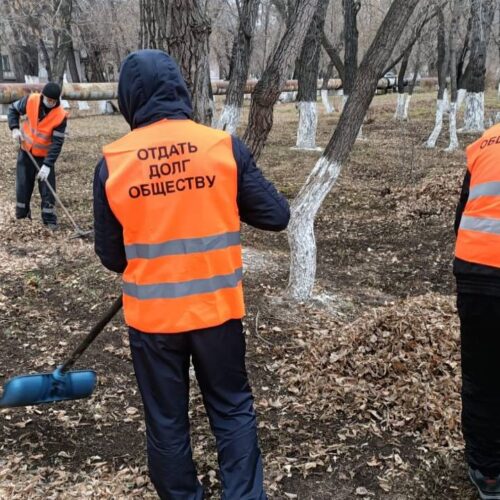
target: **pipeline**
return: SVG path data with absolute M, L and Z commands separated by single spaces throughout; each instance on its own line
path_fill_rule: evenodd
M 80 100 L 84 101 L 97 100 L 109 100 L 117 98 L 117 83 L 78 83 L 76 84 L 64 84 L 62 94 L 62 98 L 68 100 Z M 0 86 L 0 104 L 9 104 L 32 92 L 40 92 L 45 84 L 26 84 L 14 83 L 8 84 L 2 83 Z M 213 95 L 225 95 L 229 84 L 227 81 L 218 80 L 211 82 L 212 88 Z M 298 84 L 297 80 L 288 80 L 282 88 L 282 92 L 290 92 L 298 90 Z M 331 79 L 328 83 L 328 90 L 337 90 L 341 88 L 342 84 L 341 79 Z M 247 94 L 251 94 L 254 90 L 258 80 L 248 80 L 243 91 Z M 382 88 L 386 88 L 387 84 L 383 79 L 379 82 Z M 322 80 L 318 80 L 318 90 L 322 89 Z
M 111 100 L 117 98 L 117 83 L 107 83 L 68 83 L 64 84 L 63 89 L 62 98 L 68 100 L 79 100 L 83 101 L 100 100 Z M 33 92 L 40 92 L 45 84 L 2 83 L 0 83 L 0 104 L 9 104 Z M 213 95 L 225 95 L 229 85 L 229 81 L 217 80 L 211 82 L 212 88 Z M 393 88 L 396 84 L 394 79 L 384 77 L 379 80 L 378 85 L 378 90 L 387 90 Z M 298 90 L 298 84 L 297 80 L 288 80 L 282 88 L 281 92 L 293 92 Z M 330 79 L 328 83 L 328 90 L 338 90 L 342 88 L 342 83 L 340 79 Z M 254 90 L 258 80 L 248 80 L 243 91 L 247 94 L 251 94 Z M 322 90 L 322 80 L 318 80 L 317 90 Z

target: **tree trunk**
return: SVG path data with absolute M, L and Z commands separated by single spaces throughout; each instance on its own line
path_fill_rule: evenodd
M 317 109 L 317 88 L 321 47 L 321 34 L 323 31 L 329 0 L 320 0 L 306 36 L 302 47 L 300 56 L 296 67 L 298 79 L 298 92 L 297 96 L 299 113 L 296 148 L 309 150 L 316 149 Z
M 198 0 L 170 0 L 167 18 L 169 23 L 168 30 L 168 49 L 171 56 L 175 59 L 179 66 L 187 85 L 191 92 L 195 121 L 208 125 L 212 123 L 212 110 L 210 105 L 209 86 L 209 36 L 211 31 L 210 22 L 200 7 Z
M 140 15 L 139 48 L 144 49 L 150 49 L 167 50 L 167 15 L 169 7 L 169 0 L 140 0 Z
M 410 104 L 412 97 L 416 84 L 421 65 L 421 52 L 422 46 L 419 41 L 417 48 L 415 59 L 413 66 L 413 75 L 411 80 L 409 83 L 407 96 L 405 101 L 404 114 L 404 120 L 408 120 L 409 116 L 409 110 Z
M 68 55 L 67 55 L 69 70 L 70 70 L 71 80 L 74 83 L 78 83 L 81 81 L 77 63 L 76 61 L 74 48 L 72 39 L 70 39 L 68 50 Z
M 344 20 L 345 55 L 344 60 L 345 75 L 343 81 L 344 96 L 347 99 L 351 92 L 356 76 L 358 65 L 358 41 L 359 35 L 357 25 L 357 15 L 361 7 L 361 0 L 342 0 Z
M 438 56 L 437 60 L 438 72 L 438 91 L 436 109 L 436 115 L 434 128 L 425 145 L 428 148 L 434 148 L 441 132 L 442 128 L 444 111 L 445 111 L 445 102 L 446 80 L 448 65 L 448 51 L 446 43 L 446 33 L 444 13 L 442 9 L 438 7 L 438 20 L 437 43 L 437 50 Z
M 449 137 L 450 141 L 446 151 L 450 152 L 456 150 L 459 144 L 457 134 L 457 99 L 458 95 L 457 80 L 457 54 L 456 33 L 458 32 L 459 14 L 459 4 L 461 0 L 450 0 L 450 7 L 452 15 L 449 36 L 449 52 L 450 56 L 449 60 L 450 82 L 450 101 L 449 124 Z
M 285 32 L 279 44 L 256 87 L 252 95 L 248 125 L 243 138 L 256 158 L 260 156 L 272 127 L 274 106 L 279 97 L 281 89 L 285 82 L 304 40 L 319 0 L 300 0 L 295 7 L 293 18 L 289 27 Z
M 333 79 L 334 64 L 331 60 L 327 68 L 322 82 L 321 95 L 322 102 L 326 113 L 329 114 L 333 113 L 335 110 L 332 104 L 329 99 L 328 94 L 328 82 L 332 77 Z
M 50 56 L 45 43 L 43 39 L 39 38 L 39 48 L 42 55 L 42 59 L 43 59 L 47 75 L 49 81 L 53 81 L 52 65 Z
M 249 69 L 253 35 L 256 23 L 260 0 L 242 0 L 241 5 L 237 2 L 239 15 L 239 22 L 238 31 L 234 41 L 231 60 L 231 73 L 223 110 L 219 119 L 218 128 L 225 130 L 232 134 L 235 133 L 239 122 L 244 96 L 244 88 L 247 80 Z
M 69 63 L 69 67 L 73 82 L 79 82 L 79 77 L 74 54 L 74 50 L 72 36 L 72 17 L 73 5 L 72 0 L 63 0 L 59 7 L 60 25 L 61 23 L 60 33 L 58 38 L 60 41 L 59 52 L 58 50 L 59 59 L 54 63 L 55 71 L 54 77 L 61 86 L 63 83 L 64 75 L 67 63 Z
M 377 84 L 391 53 L 419 0 L 394 0 L 361 64 L 349 99 L 323 155 L 318 161 L 294 201 L 292 208 L 292 215 L 288 233 L 291 255 L 290 273 L 287 296 L 299 300 L 309 299 L 313 289 L 316 269 L 316 247 L 314 235 L 314 221 L 323 201 L 335 183 L 343 165 L 346 161 L 354 144 L 365 115 L 376 91 Z
M 406 102 L 407 95 L 405 92 L 405 77 L 407 68 L 409 63 L 409 59 L 411 54 L 411 47 L 405 53 L 401 62 L 400 67 L 398 74 L 398 82 L 397 87 L 398 93 L 397 102 L 397 106 L 394 118 L 398 120 L 406 120 L 405 116 Z
M 474 132 L 482 132 L 484 129 L 484 97 L 486 66 L 487 49 L 494 13 L 494 5 L 492 0 L 471 0 L 471 45 L 469 61 L 464 77 L 465 82 L 466 96 L 466 103 L 464 117 L 464 126 L 463 131 Z

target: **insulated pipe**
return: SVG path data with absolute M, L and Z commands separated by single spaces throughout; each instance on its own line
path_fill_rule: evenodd
M 117 98 L 117 83 L 81 83 L 67 84 L 63 84 L 62 98 L 68 100 L 80 100 L 84 101 L 95 100 L 109 100 Z M 41 92 L 45 84 L 0 83 L 0 104 L 8 104 L 17 100 L 33 92 Z
M 117 98 L 117 83 L 66 83 L 63 87 L 62 98 L 68 100 L 79 100 L 83 101 L 100 100 L 109 100 Z M 0 104 L 9 104 L 32 92 L 41 92 L 45 84 L 0 83 Z M 225 95 L 230 82 L 219 80 L 211 82 L 213 95 Z M 378 85 L 378 89 L 382 90 L 390 88 L 394 86 L 396 82 L 389 78 L 384 77 L 379 80 Z M 293 92 L 298 90 L 298 84 L 297 80 L 288 80 L 282 88 L 281 92 Z M 328 83 L 328 90 L 338 90 L 342 88 L 342 83 L 340 79 L 330 79 Z M 251 94 L 254 90 L 258 80 L 248 80 L 243 91 L 247 94 Z M 318 90 L 322 90 L 322 80 L 318 80 Z M 438 80 L 434 79 L 425 79 L 428 80 Z

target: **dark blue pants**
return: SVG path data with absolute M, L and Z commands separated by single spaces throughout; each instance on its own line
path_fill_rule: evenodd
M 241 320 L 233 320 L 214 328 L 173 335 L 154 335 L 142 333 L 130 328 L 129 335 L 134 367 L 145 410 L 149 473 L 161 500 L 198 500 L 203 498 L 203 489 L 197 478 L 190 442 L 188 413 L 189 399 L 189 367 L 191 358 L 217 445 L 218 457 L 223 491 L 222 500 L 263 500 L 267 498 L 263 489 L 263 466 L 257 439 L 256 420 L 253 404 L 253 399 L 245 367 L 245 340 Z
M 20 219 L 22 218 L 31 217 L 30 203 L 38 171 L 24 151 L 20 150 L 18 156 L 16 168 L 16 218 Z M 38 181 L 38 187 L 41 198 L 41 205 L 42 219 L 44 224 L 57 224 L 57 218 L 55 208 L 55 201 L 54 197 L 47 186 L 45 181 Z M 55 190 L 55 172 L 53 167 L 47 180 Z M 35 157 L 37 163 L 41 168 L 44 159 Z
M 498 364 L 500 357 L 500 297 L 476 294 L 458 293 L 457 307 L 461 323 L 462 402 L 462 423 L 465 446 L 466 460 L 471 467 L 479 470 L 486 476 L 494 477 L 500 473 L 500 380 Z

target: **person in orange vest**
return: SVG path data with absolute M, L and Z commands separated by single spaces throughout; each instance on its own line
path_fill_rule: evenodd
M 133 131 L 104 148 L 104 157 L 97 166 L 94 181 L 95 251 L 106 268 L 122 274 L 124 316 L 128 326 L 133 363 L 145 411 L 149 473 L 161 499 L 196 500 L 203 498 L 203 491 L 193 462 L 189 431 L 189 367 L 192 362 L 217 445 L 223 499 L 263 500 L 267 498 L 263 486 L 263 465 L 257 439 L 256 417 L 245 365 L 245 336 L 241 321 L 245 313 L 242 285 L 243 274 L 240 235 L 240 220 L 263 230 L 278 231 L 286 228 L 290 215 L 288 203 L 264 177 L 244 144 L 227 133 L 191 121 L 192 107 L 187 87 L 174 60 L 165 53 L 157 50 L 142 50 L 131 54 L 122 62 L 118 90 L 119 107 Z
M 54 167 L 63 146 L 67 121 L 67 113 L 62 107 L 60 102 L 61 88 L 57 83 L 47 83 L 41 93 L 31 94 L 15 102 L 9 107 L 8 116 L 8 123 L 14 143 L 20 146 L 16 169 L 16 219 L 31 218 L 30 202 L 35 182 L 38 178 L 38 185 L 41 198 L 41 213 L 43 222 L 50 230 L 57 229 L 57 217 L 55 209 L 55 198 L 45 183 L 49 182 L 55 191 L 56 186 L 55 171 Z M 30 151 L 39 166 L 39 172 L 35 167 L 24 150 Z M 26 119 L 20 128 L 20 118 L 26 114 Z
M 454 268 L 457 285 L 457 307 L 461 325 L 462 387 L 462 425 L 465 442 L 465 452 L 470 479 L 477 488 L 482 499 L 500 499 L 500 380 L 498 372 L 498 364 L 500 357 L 500 125 L 495 125 L 467 148 L 467 169 L 456 214 L 455 229 L 457 235 Z

